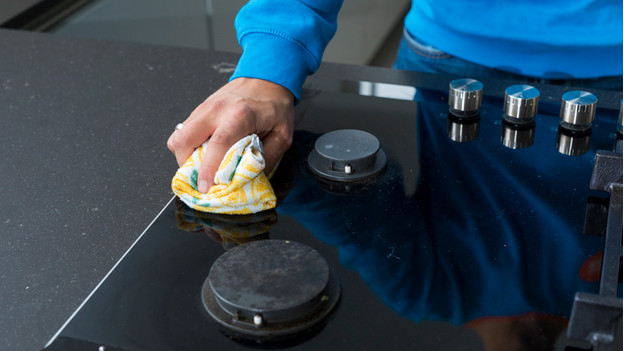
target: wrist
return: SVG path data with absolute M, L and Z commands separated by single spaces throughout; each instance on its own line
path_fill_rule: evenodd
M 291 91 L 282 85 L 264 79 L 244 77 L 240 77 L 232 80 L 231 83 L 240 88 L 254 92 L 254 95 L 260 97 L 264 100 L 266 99 L 283 104 L 294 104 L 295 100 L 295 97 Z

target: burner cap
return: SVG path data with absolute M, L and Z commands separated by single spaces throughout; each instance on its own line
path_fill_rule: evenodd
M 344 182 L 359 181 L 371 178 L 377 175 L 385 168 L 387 160 L 378 140 L 375 136 L 365 131 L 346 129 L 333 131 L 325 134 L 318 138 L 315 144 L 315 148 L 308 157 L 308 163 L 312 171 L 322 178 L 331 180 Z
M 259 341 L 269 341 L 280 340 L 312 329 L 323 321 L 339 300 L 340 288 L 337 279 L 323 257 L 310 247 L 293 241 L 273 240 L 262 240 L 238 246 L 226 252 L 215 261 L 202 288 L 202 298 L 204 306 L 213 319 L 231 336 Z

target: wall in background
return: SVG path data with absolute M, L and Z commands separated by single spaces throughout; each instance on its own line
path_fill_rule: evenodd
M 225 51 L 240 52 L 233 25 L 234 18 L 238 10 L 247 1 L 241 0 L 99 0 L 85 7 L 62 21 L 49 31 L 66 35 L 148 43 Z M 368 64 L 373 59 L 394 27 L 400 25 L 403 16 L 409 5 L 409 0 L 345 0 L 343 7 L 338 19 L 338 32 L 326 50 L 323 60 L 335 62 L 358 64 Z

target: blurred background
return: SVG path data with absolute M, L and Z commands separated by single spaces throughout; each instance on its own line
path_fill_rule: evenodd
M 247 0 L 0 0 L 0 27 L 55 33 L 70 36 L 107 39 L 234 52 L 241 52 L 233 25 L 235 15 Z M 392 65 L 402 33 L 404 15 L 409 8 L 410 0 L 345 0 L 339 16 L 337 33 L 325 52 L 324 61 L 387 67 Z

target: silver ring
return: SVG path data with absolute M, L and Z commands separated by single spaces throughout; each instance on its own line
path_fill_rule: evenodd
M 184 126 L 184 124 L 182 123 L 178 123 L 175 128 L 177 130 L 181 130 Z

